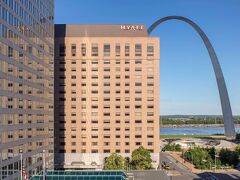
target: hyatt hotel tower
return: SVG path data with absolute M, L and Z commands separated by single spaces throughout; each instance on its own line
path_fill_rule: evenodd
M 56 168 L 103 169 L 104 158 L 115 152 L 125 157 L 130 157 L 132 151 L 141 146 L 147 149 L 151 152 L 154 167 L 158 167 L 160 146 L 159 141 L 159 59 L 160 45 L 159 38 L 155 37 L 149 37 L 146 28 L 142 25 L 68 25 L 55 25 L 55 96 L 55 113 L 55 162 Z
M 23 166 L 29 179 L 34 174 L 40 172 L 43 168 L 43 156 L 46 161 L 46 167 L 50 169 L 53 168 L 53 101 L 53 81 L 53 65 L 54 33 L 53 12 L 54 4 L 53 0 L 0 0 L 0 180 L 13 180 L 20 179 L 21 173 L 21 155 Z

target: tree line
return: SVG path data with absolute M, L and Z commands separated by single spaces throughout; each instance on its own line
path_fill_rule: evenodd
M 219 169 L 223 167 L 231 167 L 233 168 L 237 166 L 240 161 L 240 145 L 236 145 L 238 146 L 234 149 L 236 150 L 230 150 L 225 148 L 219 149 L 221 150 L 216 150 L 215 147 L 210 148 L 194 147 L 187 149 L 189 150 L 184 151 L 179 144 L 167 144 L 163 149 L 163 151 L 176 151 L 181 152 L 182 150 L 182 158 L 187 161 L 188 161 L 193 164 L 196 168 L 201 169 L 210 169 L 214 168 Z
M 184 119 L 179 118 L 175 119 L 177 118 L 164 117 L 160 117 L 160 124 L 163 125 L 176 125 L 199 124 L 223 124 L 223 119 L 221 118 L 215 118 L 211 117 L 205 118 L 199 118 L 197 117 L 188 119 L 188 118 L 186 119 L 182 118 Z M 236 124 L 240 124 L 240 117 L 235 117 L 234 119 L 234 123 Z

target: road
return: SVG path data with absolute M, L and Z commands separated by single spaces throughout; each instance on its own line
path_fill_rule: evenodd
M 167 173 L 170 177 L 170 179 L 175 180 L 188 180 L 199 179 L 201 178 L 197 175 L 191 172 L 192 171 L 188 169 L 180 163 L 178 162 L 173 158 L 165 152 L 161 152 L 160 155 L 160 163 L 165 162 L 170 166 L 170 170 L 167 171 Z
M 167 171 L 167 173 L 171 180 L 239 180 L 240 178 L 240 171 L 236 171 L 234 172 L 230 171 L 222 172 L 224 173 L 218 172 L 219 173 L 209 172 L 205 172 L 197 174 L 192 173 L 191 170 L 188 169 L 179 162 L 175 162 L 177 161 L 165 152 L 161 152 L 160 155 L 160 163 L 165 162 L 170 166 L 170 170 Z
M 198 175 L 203 179 L 212 179 L 210 178 L 214 179 L 215 177 L 215 180 L 239 180 L 240 178 L 240 172 L 228 172 L 220 173 L 208 172 L 206 173 L 206 172 Z

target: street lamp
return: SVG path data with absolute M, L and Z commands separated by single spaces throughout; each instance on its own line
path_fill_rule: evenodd
M 188 150 L 187 152 L 191 154 L 192 166 L 192 170 L 193 172 L 194 165 L 193 156 L 193 152 L 192 152 Z
M 212 169 L 211 166 L 212 166 L 211 161 L 209 161 L 210 167 L 210 171 Z M 208 161 L 204 159 L 204 160 L 201 161 L 206 162 Z
M 215 173 L 216 171 L 216 167 L 217 169 L 216 163 L 217 165 L 216 161 L 217 163 L 217 157 L 218 157 L 220 156 L 216 155 L 216 150 L 215 152 Z

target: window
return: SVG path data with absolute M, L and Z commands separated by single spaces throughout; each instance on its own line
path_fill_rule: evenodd
M 81 64 L 86 64 L 86 60 L 82 60 Z
M 71 47 L 71 54 L 74 58 L 76 55 L 76 44 L 72 44 Z
M 147 68 L 147 72 L 149 73 L 153 72 L 153 68 Z
M 108 82 L 104 82 L 104 86 L 110 86 L 110 83 Z
M 137 72 L 141 72 L 142 70 L 142 68 L 140 67 L 135 67 L 135 71 Z
M 92 56 L 98 56 L 98 44 L 92 44 Z
M 115 54 L 116 56 L 120 56 L 120 44 L 118 42 L 115 46 Z
M 82 44 L 81 47 L 81 54 L 82 56 L 86 56 L 86 44 Z
M 98 83 L 96 82 L 91 83 L 92 86 L 98 86 Z
M 152 90 L 147 90 L 147 94 L 154 94 L 154 91 Z
M 110 44 L 104 44 L 104 56 L 110 56 Z
M 141 97 L 137 97 L 136 96 L 135 101 L 142 101 L 142 98 Z
M 154 86 L 154 83 L 153 82 L 149 82 L 148 81 L 147 86 Z
M 92 94 L 98 94 L 98 90 L 92 90 Z
M 24 50 L 22 49 L 24 49 L 23 44 L 21 44 L 19 45 L 20 49 Z M 23 53 L 19 51 L 19 57 L 23 57 Z
M 9 46 L 8 47 L 8 57 L 13 57 L 13 48 Z
M 92 62 L 90 63 L 94 64 L 98 64 L 98 60 L 92 60 Z
M 149 75 L 148 74 L 147 79 L 154 79 L 154 76 L 153 75 Z
M 127 44 L 125 44 L 125 56 L 130 56 L 130 46 L 127 42 Z
M 76 60 L 72 60 L 71 63 L 72 64 L 76 64 Z
M 148 142 L 148 146 L 153 146 L 153 142 Z
M 148 65 L 152 65 L 153 63 L 153 59 L 148 59 L 147 62 Z
M 110 76 L 108 75 L 104 75 L 104 79 L 110 79 Z
M 154 48 L 153 44 L 147 44 L 147 56 L 153 56 L 154 54 Z
M 104 64 L 110 64 L 110 60 L 104 60 Z
M 120 64 L 120 60 L 116 60 L 115 62 L 116 64 Z
M 98 72 L 98 68 L 96 67 L 94 67 L 90 70 L 92 70 L 92 72 Z
M 32 54 L 33 50 L 32 46 L 30 45 L 28 45 L 27 48 L 27 52 L 31 54 Z
M 104 68 L 105 73 L 106 72 L 110 72 L 110 68 Z
M 142 56 L 142 45 L 140 44 L 135 44 L 135 56 Z
M 59 46 L 59 56 L 64 57 L 62 56 L 66 56 L 66 46 L 62 44 Z
M 142 138 L 142 135 L 135 135 L 135 138 Z
M 141 59 L 137 59 L 136 61 L 135 59 L 135 64 L 141 64 L 142 63 Z

